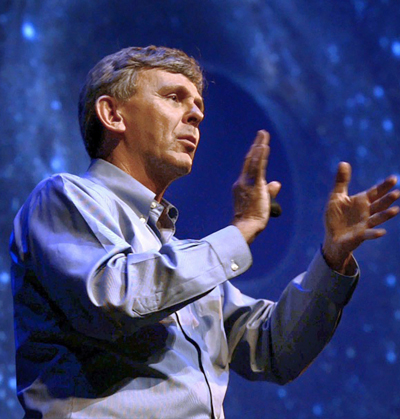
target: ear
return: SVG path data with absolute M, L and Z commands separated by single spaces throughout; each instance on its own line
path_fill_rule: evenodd
M 95 105 L 96 113 L 99 119 L 103 125 L 106 129 L 112 132 L 121 134 L 121 133 L 125 132 L 126 127 L 123 119 L 118 109 L 118 103 L 116 99 L 112 97 L 107 95 L 103 95 L 98 98 Z

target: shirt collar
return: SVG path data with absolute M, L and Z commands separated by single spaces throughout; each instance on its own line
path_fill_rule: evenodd
M 173 224 L 169 227 L 174 229 L 178 216 L 178 209 L 163 198 L 160 204 L 155 199 L 155 194 L 134 178 L 116 166 L 102 159 L 93 159 L 84 177 L 111 190 L 119 198 L 132 208 L 139 217 L 144 217 L 147 223 L 151 211 L 155 213 L 157 220 L 163 213 L 167 214 L 169 219 Z

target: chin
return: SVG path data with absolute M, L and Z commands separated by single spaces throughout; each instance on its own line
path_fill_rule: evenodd
M 192 169 L 192 165 L 191 164 L 189 165 L 185 165 L 175 166 L 175 172 L 177 177 L 181 177 L 190 174 L 190 173 Z
M 175 166 L 174 167 L 172 170 L 176 172 L 177 176 L 181 177 L 186 175 L 190 173 L 192 169 L 193 160 L 191 156 L 185 153 L 185 157 L 177 159 L 173 162 L 171 162 L 171 166 Z
M 152 173 L 158 178 L 160 182 L 168 184 L 179 178 L 187 175 L 191 172 L 192 168 L 192 161 L 191 157 L 187 155 L 187 159 L 174 159 L 162 160 L 162 161 L 153 159 L 148 167 L 148 173 Z

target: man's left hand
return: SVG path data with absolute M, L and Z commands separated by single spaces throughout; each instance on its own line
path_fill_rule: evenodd
M 347 273 L 347 268 L 352 256 L 352 252 L 364 241 L 379 238 L 385 234 L 386 230 L 382 228 L 374 229 L 378 226 L 397 215 L 400 210 L 398 206 L 389 207 L 400 197 L 400 190 L 390 190 L 397 184 L 397 179 L 394 175 L 389 177 L 381 183 L 367 190 L 352 196 L 348 196 L 348 187 L 351 177 L 351 165 L 342 161 L 338 167 L 334 188 L 328 201 L 325 213 L 325 237 L 322 250 L 326 261 L 331 268 L 341 273 Z

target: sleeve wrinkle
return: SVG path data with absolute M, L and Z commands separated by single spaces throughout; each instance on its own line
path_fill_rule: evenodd
M 320 255 L 316 254 L 307 271 L 290 282 L 285 289 L 277 303 L 271 303 L 266 307 L 258 303 L 266 300 L 253 300 L 228 287 L 225 293 L 226 299 L 224 307 L 226 314 L 230 313 L 226 321 L 226 330 L 231 353 L 232 368 L 247 379 L 254 380 L 269 380 L 280 384 L 284 384 L 293 380 L 307 368 L 330 341 L 342 315 L 343 308 L 350 298 L 357 282 L 357 276 L 349 278 L 334 274 L 326 265 Z M 244 310 L 247 305 L 252 310 Z

